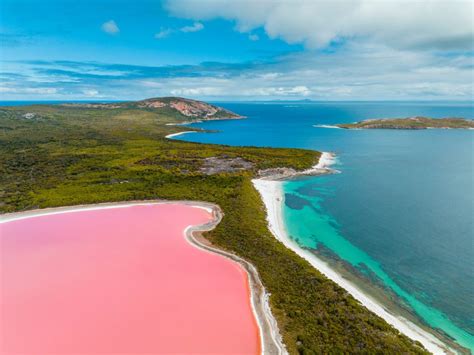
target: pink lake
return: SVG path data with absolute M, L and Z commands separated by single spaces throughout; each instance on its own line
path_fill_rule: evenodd
M 236 263 L 222 256 L 198 249 L 185 239 L 184 230 L 191 225 L 202 225 L 212 220 L 212 214 L 204 209 L 176 203 L 168 204 L 140 205 L 77 211 L 32 217 L 0 224 L 0 307 L 0 354 L 154 354 L 255 354 L 260 352 L 259 330 L 251 307 L 247 273 Z

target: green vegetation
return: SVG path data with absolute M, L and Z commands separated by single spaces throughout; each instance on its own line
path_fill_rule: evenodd
M 370 119 L 355 123 L 345 124 L 341 124 L 335 125 L 341 128 L 352 129 L 404 129 L 415 130 L 433 128 L 472 129 L 474 129 L 474 121 L 470 119 L 456 118 L 443 118 L 439 119 L 423 117 L 412 117 L 408 118 L 384 119 Z
M 341 288 L 318 272 L 307 262 L 285 247 L 270 234 L 266 224 L 264 207 L 250 180 L 259 169 L 278 167 L 309 168 L 319 157 L 319 152 L 292 149 L 246 148 L 199 144 L 165 140 L 164 135 L 177 132 L 180 128 L 164 124 L 187 119 L 175 111 L 132 107 L 105 108 L 53 106 L 29 106 L 0 109 L 0 191 L 1 211 L 8 212 L 48 207 L 114 201 L 155 199 L 192 200 L 208 201 L 220 205 L 226 215 L 216 229 L 206 235 L 213 244 L 237 254 L 255 265 L 267 290 L 271 293 L 270 302 L 288 349 L 292 354 L 353 353 L 425 353 L 420 345 L 402 335 L 383 320 L 367 310 Z M 205 176 L 201 171 L 205 157 L 231 158 L 240 157 L 251 163 L 249 169 Z

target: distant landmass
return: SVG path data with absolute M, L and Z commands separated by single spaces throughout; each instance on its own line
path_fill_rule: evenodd
M 159 111 L 167 114 L 180 116 L 183 118 L 200 120 L 211 119 L 234 118 L 240 118 L 242 117 L 230 111 L 220 107 L 200 101 L 178 97 L 164 97 L 162 98 L 152 98 L 139 101 L 125 102 L 101 103 L 69 103 L 61 104 L 62 106 L 95 109 L 145 109 Z
M 472 119 L 456 118 L 439 118 L 441 119 L 425 117 L 410 117 L 408 118 L 382 119 L 370 119 L 354 123 L 342 124 L 337 124 L 336 127 L 347 129 L 402 129 L 415 130 L 435 128 L 438 129 L 474 129 L 474 122 Z

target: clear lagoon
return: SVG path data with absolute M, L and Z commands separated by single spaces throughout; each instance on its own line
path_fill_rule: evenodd
M 474 351 L 474 215 L 474 130 L 429 130 L 413 131 L 391 130 L 347 130 L 313 127 L 321 125 L 358 121 L 369 118 L 386 118 L 417 116 L 474 118 L 474 104 L 470 102 L 331 102 L 327 103 L 291 102 L 273 103 L 220 103 L 218 104 L 249 118 L 242 120 L 211 121 L 193 125 L 217 133 L 197 133 L 182 135 L 179 139 L 198 142 L 243 145 L 306 148 L 337 153 L 336 169 L 342 173 L 284 182 L 285 202 L 283 214 L 290 236 L 303 247 L 311 249 L 317 254 L 337 259 L 354 272 L 365 276 L 365 282 L 376 284 L 425 323 L 444 332 L 464 346 Z

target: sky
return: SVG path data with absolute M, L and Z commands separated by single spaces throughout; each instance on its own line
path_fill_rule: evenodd
M 164 96 L 179 96 L 212 101 L 249 100 L 474 100 L 474 0 L 157 0 L 0 0 L 0 100 L 133 100 Z

